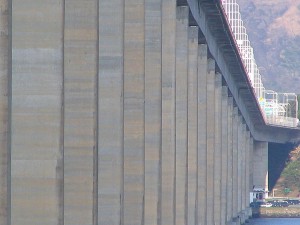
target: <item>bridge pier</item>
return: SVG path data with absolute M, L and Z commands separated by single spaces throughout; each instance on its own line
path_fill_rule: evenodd
M 268 188 L 268 142 L 255 141 L 254 143 L 253 152 L 253 185 L 258 189 L 262 189 L 266 192 L 266 196 L 267 198 Z
M 228 146 L 228 134 L 229 136 L 228 127 L 228 117 L 229 111 L 228 104 L 229 100 L 228 93 L 228 89 L 226 86 L 222 86 L 221 109 L 221 125 L 222 129 L 221 142 L 222 149 L 221 150 L 221 220 L 220 220 L 222 225 L 226 225 L 225 224 L 227 220 L 227 212 L 229 215 L 229 212 L 227 202 L 229 200 L 227 195 L 229 188 L 230 187 L 226 185 L 230 182 L 229 177 L 230 175 L 228 170 L 229 164 L 229 152 L 230 150 Z
M 197 218 L 198 220 L 198 224 L 206 224 L 207 216 L 207 208 L 206 206 L 208 197 L 207 196 L 208 191 L 207 188 L 207 164 L 208 166 L 207 158 L 208 154 L 207 153 L 207 131 L 206 133 L 207 125 L 207 76 L 208 61 L 207 58 L 207 44 L 200 44 L 198 48 L 198 109 L 198 172 L 198 178 L 197 176 L 198 182 L 198 211 L 197 209 L 198 214 Z

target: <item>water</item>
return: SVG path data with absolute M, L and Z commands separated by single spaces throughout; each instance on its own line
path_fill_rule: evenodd
M 300 218 L 260 218 L 258 219 L 254 219 L 250 221 L 252 222 L 248 224 L 251 225 L 300 225 Z

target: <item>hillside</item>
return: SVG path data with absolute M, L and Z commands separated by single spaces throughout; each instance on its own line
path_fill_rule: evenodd
M 271 169 L 275 170 L 279 170 L 280 174 L 279 178 L 275 183 L 274 189 L 271 183 L 271 189 L 276 190 L 275 193 L 276 192 L 275 196 L 277 197 L 279 196 L 284 197 L 282 196 L 289 197 L 298 197 L 300 193 L 300 146 L 299 146 L 293 150 L 289 153 L 288 153 L 287 157 L 282 157 L 282 156 L 282 152 L 285 154 L 283 151 L 280 152 L 281 154 L 276 154 L 277 158 L 281 156 L 281 162 L 283 162 L 282 158 L 283 159 L 286 159 L 285 163 L 282 163 L 278 164 L 283 166 L 274 165 Z M 280 160 L 277 160 L 277 163 L 280 162 Z M 269 162 L 272 163 L 272 160 Z
M 271 0 L 237 0 L 240 6 L 240 9 L 245 26 L 254 51 L 256 62 L 259 67 L 263 80 L 264 85 L 266 89 L 271 89 L 278 92 L 293 92 L 299 94 L 300 92 L 300 8 L 300 0 Z

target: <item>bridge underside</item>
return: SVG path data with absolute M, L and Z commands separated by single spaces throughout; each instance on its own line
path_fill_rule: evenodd
M 191 0 L 184 2 L 172 0 L 45 0 L 41 2 L 34 0 L 0 0 L 0 87 L 0 112 L 2 124 L 0 128 L 0 225 L 46 225 L 61 224 L 80 225 L 84 224 L 105 225 L 235 224 L 243 223 L 249 216 L 249 194 L 253 185 L 266 189 L 266 166 L 268 141 L 283 143 L 295 138 L 297 133 L 290 129 L 266 126 L 260 112 L 232 38 L 217 1 Z

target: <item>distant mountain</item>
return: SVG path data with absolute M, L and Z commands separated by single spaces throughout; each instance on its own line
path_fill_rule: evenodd
M 241 15 L 254 51 L 255 58 L 261 74 L 262 76 L 264 87 L 278 92 L 293 92 L 300 95 L 300 0 L 236 0 L 240 6 Z

